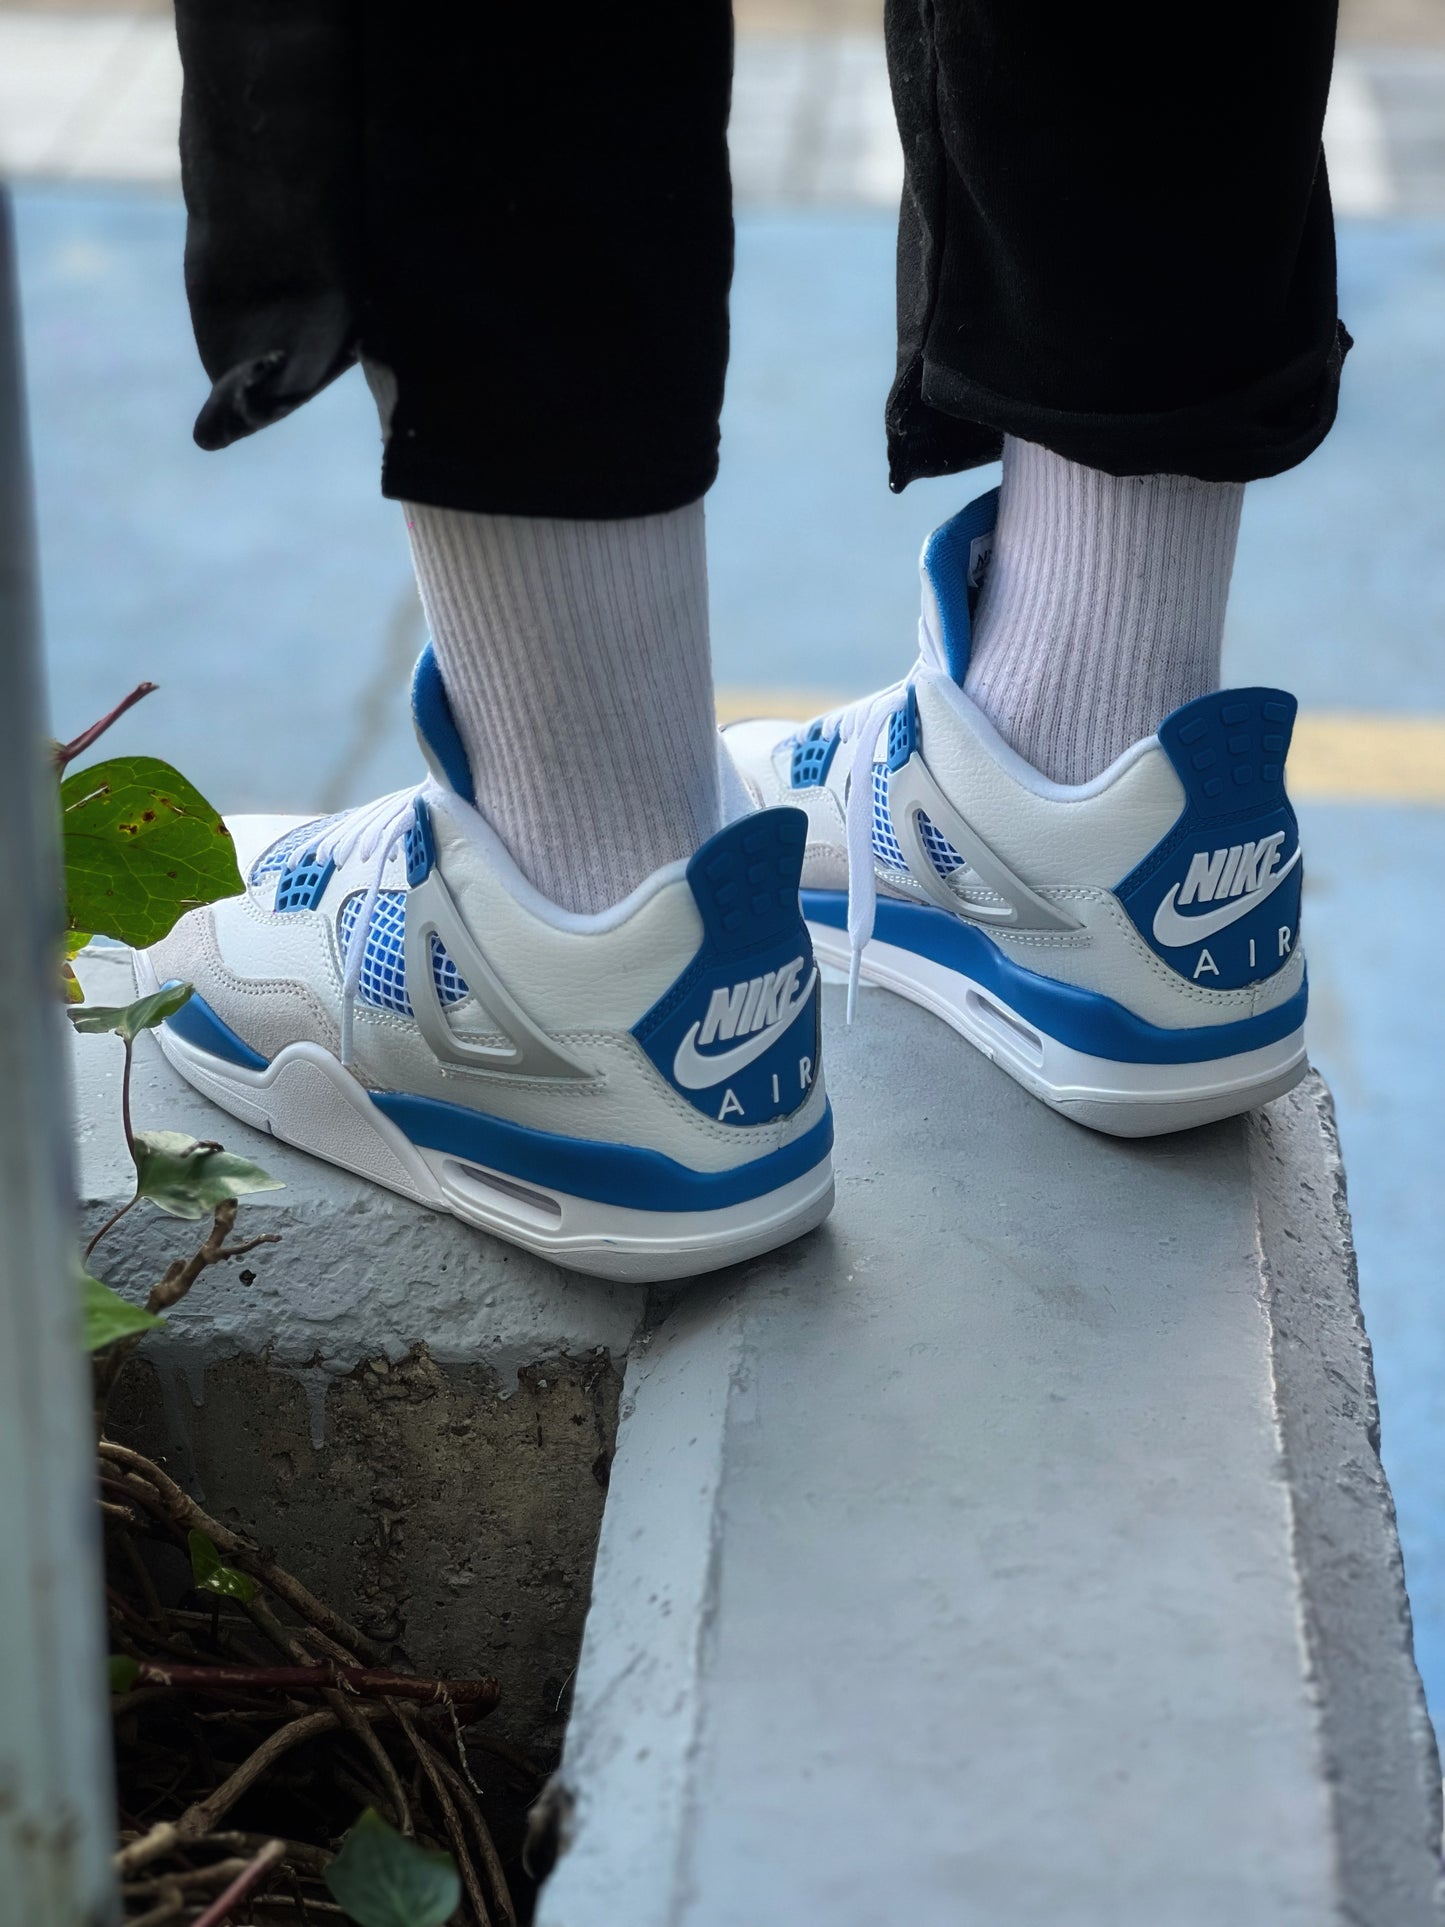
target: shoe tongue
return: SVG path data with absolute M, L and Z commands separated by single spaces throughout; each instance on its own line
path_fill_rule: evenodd
M 937 528 L 925 542 L 920 559 L 924 623 L 951 678 L 962 686 L 970 659 L 973 616 L 992 549 L 1000 493 L 996 488 L 984 494 Z
M 475 785 L 466 752 L 459 733 L 432 643 L 428 641 L 417 661 L 412 682 L 412 706 L 414 726 L 423 755 L 435 779 L 475 807 Z

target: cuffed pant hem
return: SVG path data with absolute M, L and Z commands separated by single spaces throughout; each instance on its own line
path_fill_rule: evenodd
M 409 446 L 405 427 L 394 431 L 383 458 L 382 491 L 386 497 L 476 513 L 596 520 L 618 520 L 671 512 L 704 496 L 717 474 L 717 459 L 670 469 L 649 463 L 646 474 L 637 474 L 631 461 L 625 474 L 601 473 L 593 462 L 583 471 L 559 455 L 541 468 L 536 461 L 511 464 L 490 449 L 482 459 L 464 461 Z
M 1081 413 L 1055 409 L 997 394 L 926 356 L 916 359 L 895 385 L 887 417 L 890 487 L 897 493 L 915 479 L 958 472 L 998 458 L 1005 433 L 1042 445 L 1068 459 L 1114 475 L 1175 474 L 1211 481 L 1249 482 L 1283 472 L 1305 460 L 1325 438 L 1335 418 L 1342 363 L 1353 341 L 1340 323 L 1324 357 L 1313 356 L 1220 399 L 1174 410 L 1134 414 Z

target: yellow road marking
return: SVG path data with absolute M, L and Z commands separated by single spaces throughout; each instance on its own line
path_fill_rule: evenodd
M 1300 799 L 1412 804 L 1445 808 L 1445 716 L 1303 711 L 1298 718 L 1288 765 L 1290 794 Z M 806 721 L 849 698 L 827 690 L 728 688 L 717 691 L 718 720 L 725 723 L 758 716 Z

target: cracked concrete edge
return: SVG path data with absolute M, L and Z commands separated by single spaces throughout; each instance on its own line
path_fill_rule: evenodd
M 1358 1927 L 1436 1927 L 1445 1917 L 1440 1855 L 1442 1815 L 1440 1761 L 1413 1653 L 1411 1618 L 1392 1496 L 1379 1454 L 1380 1422 L 1371 1350 L 1362 1318 L 1342 1156 L 1329 1091 L 1314 1073 L 1294 1091 L 1249 1120 L 1249 1143 L 1263 1278 L 1270 1321 L 1273 1374 L 1308 1666 L 1318 1714 L 1323 1769 L 1333 1813 L 1342 1921 Z
M 734 1286 L 705 1288 L 671 1308 L 666 1324 L 642 1337 L 629 1360 L 564 1758 L 554 1789 L 560 1823 L 560 1858 L 541 1892 L 535 1927 L 563 1927 L 574 1919 L 628 1921 L 628 1927 L 668 1927 L 685 1880 L 701 1708 L 698 1686 L 717 1597 L 718 1513 L 728 1409 L 745 1349 L 737 1301 L 746 1278 Z

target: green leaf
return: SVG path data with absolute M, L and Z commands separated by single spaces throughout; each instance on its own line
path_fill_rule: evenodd
M 213 807 L 169 765 L 149 756 L 113 759 L 67 776 L 61 784 L 64 859 L 69 925 L 142 947 L 158 942 L 188 909 L 241 893 L 243 886 L 229 832 Z
M 423 1849 L 394 1830 L 373 1808 L 366 1809 L 348 1834 L 340 1851 L 323 1874 L 331 1895 L 357 1927 L 443 1927 L 461 1903 L 460 1879 L 451 1857 L 444 1852 Z
M 87 1006 L 67 1011 L 76 1030 L 86 1034 L 113 1032 L 130 1042 L 144 1030 L 153 1028 L 180 1009 L 193 994 L 193 986 L 186 983 L 173 983 L 124 1007 Z
M 140 1671 L 139 1662 L 127 1655 L 111 1655 L 108 1660 L 109 1688 L 113 1695 L 127 1694 L 134 1686 Z
M 285 1187 L 252 1161 L 203 1143 L 181 1132 L 136 1132 L 137 1194 L 148 1198 L 163 1211 L 177 1218 L 195 1220 L 208 1216 L 223 1200 Z
M 122 1338 L 164 1325 L 163 1319 L 128 1301 L 96 1278 L 82 1274 L 83 1347 L 90 1353 Z
M 204 1532 L 192 1529 L 187 1535 L 195 1589 L 247 1602 L 255 1597 L 256 1583 L 248 1575 L 224 1564 L 215 1545 Z
M 92 941 L 92 934 L 72 929 L 65 932 L 64 943 L 66 960 L 72 959 Z

